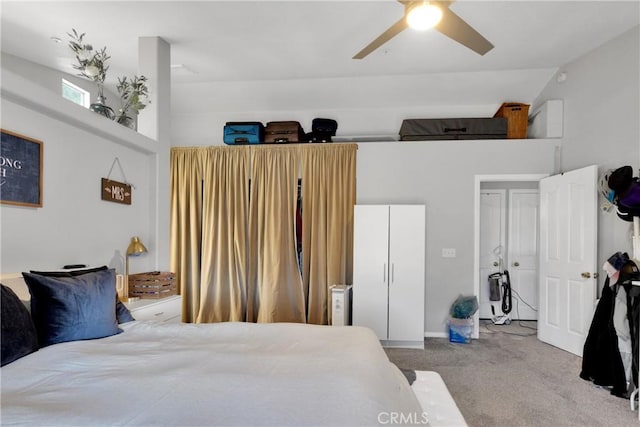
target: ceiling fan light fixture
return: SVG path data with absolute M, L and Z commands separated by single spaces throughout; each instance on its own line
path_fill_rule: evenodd
M 432 28 L 438 24 L 442 18 L 443 14 L 441 8 L 425 1 L 424 3 L 413 8 L 407 15 L 407 23 L 410 28 L 418 30 L 424 30 Z

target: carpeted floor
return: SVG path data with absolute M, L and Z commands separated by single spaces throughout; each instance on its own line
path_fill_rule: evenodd
M 401 349 L 386 349 L 389 357 L 399 368 L 436 371 L 441 375 L 470 427 L 561 426 L 639 426 L 638 411 L 631 411 L 629 400 L 613 396 L 608 391 L 580 378 L 581 358 L 537 340 L 534 322 L 516 322 L 509 325 L 499 326 L 484 322 L 480 328 L 480 339 L 467 344 L 452 344 L 445 338 L 425 338 L 425 350 Z

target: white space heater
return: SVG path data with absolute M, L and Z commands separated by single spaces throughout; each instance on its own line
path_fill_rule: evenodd
M 352 285 L 333 285 L 331 288 L 331 306 L 332 320 L 331 324 L 334 326 L 347 326 L 351 324 L 351 295 Z

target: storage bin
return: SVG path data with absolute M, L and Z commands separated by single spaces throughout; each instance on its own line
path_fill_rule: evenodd
M 174 273 L 168 272 L 146 272 L 148 273 L 130 274 L 128 277 L 128 290 L 129 297 L 138 297 L 144 299 L 158 299 L 177 294 L 177 285 Z
M 503 117 L 507 119 L 507 139 L 527 139 L 528 121 L 528 115 L 529 105 L 521 103 L 503 103 L 493 117 Z
M 453 343 L 470 343 L 474 323 L 472 318 L 464 319 L 450 318 L 448 324 L 449 322 L 449 341 Z

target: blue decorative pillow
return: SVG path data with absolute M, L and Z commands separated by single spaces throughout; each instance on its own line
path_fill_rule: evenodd
M 10 288 L 1 284 L 1 299 L 0 303 L 1 315 L 1 330 L 0 341 L 1 367 L 37 350 L 38 350 L 38 340 L 36 330 L 28 310 L 22 302 Z
M 115 269 L 103 270 L 72 277 L 52 277 L 29 273 L 22 273 L 31 295 L 31 313 L 38 335 L 40 347 L 62 342 L 106 337 L 119 333 L 116 318 L 116 302 Z
M 100 267 L 91 268 L 63 271 L 37 271 L 31 270 L 30 273 L 52 277 L 73 277 L 104 270 L 108 270 L 108 266 L 102 266 Z M 118 324 L 124 323 L 135 320 L 126 306 L 120 301 L 116 294 L 116 316 Z
M 132 315 L 127 307 L 120 301 L 116 294 L 116 313 L 117 323 L 120 324 L 132 321 L 136 320 Z

